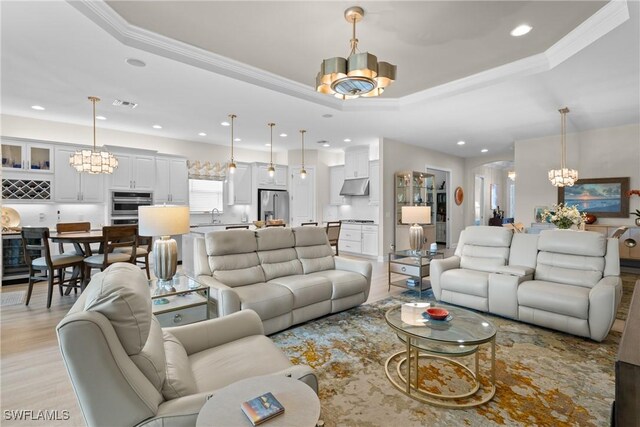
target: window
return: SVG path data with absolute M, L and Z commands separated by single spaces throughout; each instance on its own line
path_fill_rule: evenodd
M 219 181 L 195 179 L 189 179 L 189 202 L 190 212 L 211 212 L 215 207 L 221 214 L 223 211 L 223 182 Z

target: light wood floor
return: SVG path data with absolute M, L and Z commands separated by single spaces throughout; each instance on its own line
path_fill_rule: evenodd
M 77 299 L 73 294 L 61 297 L 55 292 L 51 309 L 46 309 L 46 282 L 36 284 L 29 307 L 19 305 L 2 307 L 0 313 L 0 407 L 2 411 L 0 422 L 2 426 L 19 426 L 24 427 L 32 425 L 47 426 L 85 426 L 84 422 L 58 349 L 55 327 Z M 5 420 L 5 410 L 33 410 L 68 411 L 69 419 L 65 421 L 30 422 Z M 372 285 L 368 301 L 372 302 L 403 292 L 403 288 L 393 287 L 387 292 L 388 279 L 386 263 L 372 261 L 373 267 Z M 3 286 L 0 292 L 9 292 L 26 290 L 26 285 Z M 617 321 L 613 329 L 622 330 L 624 322 Z

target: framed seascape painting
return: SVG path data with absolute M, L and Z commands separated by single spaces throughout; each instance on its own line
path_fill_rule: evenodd
M 580 212 L 586 212 L 594 215 L 598 217 L 629 217 L 629 198 L 625 195 L 629 189 L 629 177 L 619 177 L 615 178 L 606 178 L 580 179 L 571 187 L 558 187 L 558 203 L 563 203 L 567 206 L 576 206 Z

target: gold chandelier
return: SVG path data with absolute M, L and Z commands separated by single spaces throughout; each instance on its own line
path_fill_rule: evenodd
M 557 187 L 573 186 L 578 179 L 578 171 L 573 169 L 568 169 L 566 166 L 566 115 L 570 110 L 566 107 L 557 110 L 561 113 L 561 162 L 560 169 L 553 169 L 548 172 L 548 177 L 552 184 Z
M 107 151 L 96 151 L 96 108 L 95 104 L 100 101 L 100 98 L 93 96 L 87 97 L 93 103 L 93 150 L 86 149 L 78 150 L 70 156 L 69 163 L 73 167 L 79 172 L 85 172 L 91 174 L 111 174 L 118 165 L 118 160 L 113 154 Z
M 344 15 L 345 19 L 352 24 L 351 52 L 348 58 L 336 57 L 323 60 L 320 71 L 316 78 L 316 90 L 321 93 L 333 95 L 340 99 L 354 99 L 360 97 L 373 97 L 381 95 L 386 87 L 395 81 L 397 66 L 386 62 L 378 62 L 376 56 L 367 52 L 357 53 L 358 40 L 356 36 L 356 23 L 362 20 L 365 11 L 360 7 L 354 6 L 345 10 Z

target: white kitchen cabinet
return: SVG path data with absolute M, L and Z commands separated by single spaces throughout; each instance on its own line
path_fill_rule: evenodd
M 369 177 L 369 147 L 359 147 L 359 148 L 346 151 L 345 154 L 345 179 Z
M 54 171 L 54 150 L 52 145 L 13 139 L 11 138 L 2 138 L 2 168 L 8 171 L 25 171 L 41 173 L 50 173 Z M 67 165 L 69 161 L 68 157 L 65 162 Z
M 256 163 L 257 183 L 258 188 L 280 189 L 285 190 L 287 189 L 287 173 L 288 169 L 287 166 L 279 165 L 274 164 L 275 172 L 273 177 L 269 176 L 268 170 L 269 164 L 261 163 Z
M 378 230 L 377 226 L 363 226 L 362 235 L 362 254 L 372 256 L 378 256 Z
M 369 205 L 379 205 L 380 198 L 379 195 L 380 194 L 379 189 L 380 182 L 379 177 L 379 160 L 369 162 Z
M 188 204 L 188 171 L 185 159 L 166 157 L 155 157 L 155 174 L 154 203 L 169 203 L 177 205 L 183 205 Z
M 54 201 L 61 203 L 101 203 L 104 199 L 104 174 L 98 174 L 78 173 L 69 163 L 70 156 L 75 152 L 75 148 L 56 147 L 54 156 L 57 166 L 55 170 L 53 186 L 54 188 Z
M 315 167 L 311 166 L 306 166 L 307 175 L 303 180 L 300 176 L 300 168 L 292 168 L 290 195 L 290 226 L 299 226 L 305 222 L 311 222 L 315 221 L 316 213 L 316 198 Z
M 360 254 L 370 256 L 378 256 L 378 229 L 377 225 L 366 225 L 343 223 L 341 227 L 340 237 L 338 244 L 338 248 L 340 252 L 347 252 L 353 254 Z
M 333 166 L 329 168 L 330 180 L 330 194 L 329 201 L 330 205 L 343 205 L 348 204 L 348 199 L 345 197 L 340 195 L 340 191 L 344 182 L 344 171 L 345 167 L 342 165 L 338 166 Z
M 155 157 L 143 155 L 125 154 L 114 153 L 118 161 L 118 166 L 111 176 L 110 189 L 126 189 L 145 190 L 150 191 L 154 190 L 156 178 L 155 161 Z
M 247 163 L 237 163 L 235 172 L 228 175 L 228 205 L 243 204 L 252 204 L 252 174 L 251 165 Z

